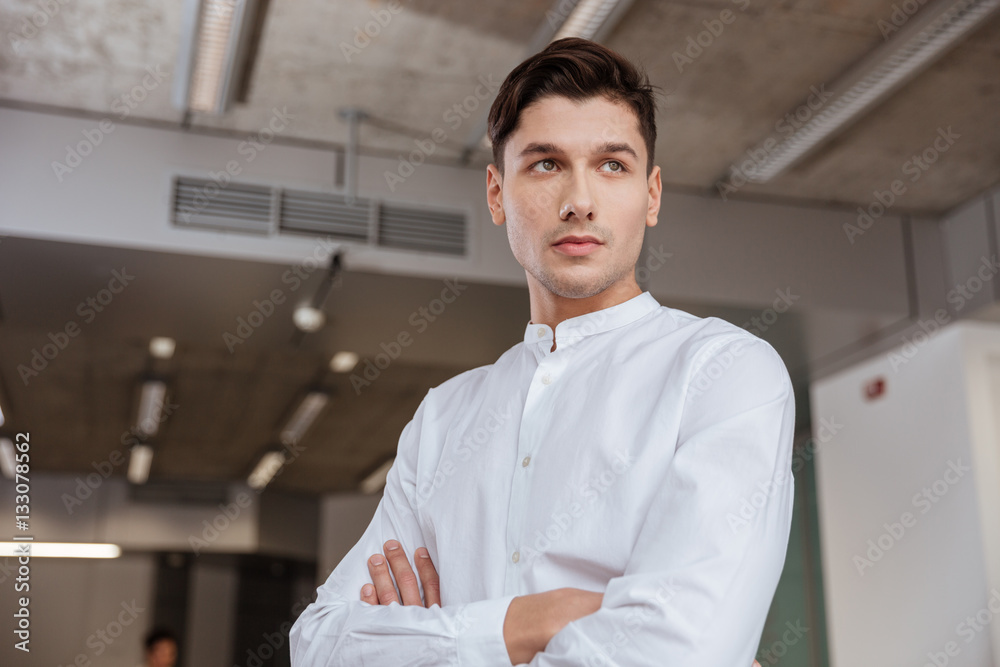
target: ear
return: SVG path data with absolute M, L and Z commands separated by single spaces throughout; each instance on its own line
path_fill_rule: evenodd
M 489 164 L 487 168 L 487 200 L 493 222 L 496 225 L 502 225 L 506 220 L 503 208 L 502 185 L 502 178 L 497 167 L 493 164 Z
M 649 196 L 646 221 L 646 226 L 651 227 L 655 226 L 658 221 L 658 215 L 661 203 L 661 199 L 662 189 L 659 166 L 654 166 L 648 180 L 648 196 Z

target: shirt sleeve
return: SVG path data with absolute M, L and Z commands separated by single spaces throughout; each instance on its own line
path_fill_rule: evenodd
M 707 347 L 693 365 L 674 455 L 658 487 L 623 575 L 608 582 L 600 610 L 566 625 L 532 661 L 531 666 L 653 665 L 668 667 L 751 667 L 784 563 L 793 510 L 794 486 L 791 469 L 795 408 L 791 383 L 782 360 L 768 343 L 741 333 Z
M 432 389 L 402 432 L 395 461 L 389 471 L 383 496 L 368 527 L 359 541 L 340 562 L 317 592 L 317 600 L 306 608 L 291 628 L 289 636 L 292 667 L 322 667 L 379 665 L 473 665 L 507 667 L 511 664 L 503 637 L 503 625 L 509 603 L 515 596 L 473 602 L 469 604 L 425 607 L 412 605 L 372 605 L 360 601 L 360 588 L 370 580 L 367 559 L 373 554 L 382 552 L 385 540 L 398 539 L 413 568 L 413 551 L 420 546 L 428 546 L 433 556 L 436 550 L 424 540 L 415 510 L 416 464 L 421 436 L 428 429 L 427 405 Z

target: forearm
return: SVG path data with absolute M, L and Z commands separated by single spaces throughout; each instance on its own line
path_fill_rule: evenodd
M 358 601 L 351 601 L 321 588 L 318 600 L 307 608 L 292 627 L 290 634 L 292 667 L 354 667 L 367 664 L 390 665 L 422 664 L 449 665 L 482 665 L 486 667 L 509 667 L 510 663 L 503 637 L 503 624 L 512 596 L 457 605 L 424 607 L 404 605 L 371 605 Z

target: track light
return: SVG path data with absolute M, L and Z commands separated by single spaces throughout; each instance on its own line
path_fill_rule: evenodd
M 152 446 L 140 443 L 132 446 L 130 452 L 129 466 L 127 472 L 127 478 L 130 483 L 137 485 L 145 484 L 148 479 L 154 452 Z
M 389 459 L 370 474 L 360 483 L 359 489 L 362 493 L 369 494 L 373 494 L 384 488 L 388 473 L 395 459 Z
M 159 380 L 148 380 L 142 383 L 137 417 L 135 427 L 136 432 L 148 438 L 157 435 L 161 421 L 166 393 L 166 383 Z
M 0 439 L 0 470 L 5 478 L 11 479 L 15 479 L 16 461 L 15 449 L 13 441 L 5 437 Z
M 280 438 L 283 445 L 292 445 L 298 443 L 314 422 L 329 401 L 329 397 L 325 392 L 315 391 L 307 394 L 295 411 L 281 432 Z
M 283 450 L 272 450 L 265 453 L 261 458 L 247 479 L 247 484 L 255 490 L 259 491 L 267 486 L 282 467 L 286 460 L 285 454 Z
M 121 554 L 121 549 L 118 545 L 106 543 L 64 543 L 42 542 L 25 542 L 0 542 L 0 556 L 5 557 L 24 556 L 23 550 L 26 546 L 30 546 L 30 557 L 71 558 L 118 558 Z

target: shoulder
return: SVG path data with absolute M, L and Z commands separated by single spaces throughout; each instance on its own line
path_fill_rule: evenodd
M 724 385 L 746 385 L 758 388 L 765 387 L 780 393 L 791 390 L 791 382 L 784 361 L 770 343 L 743 328 L 717 317 L 700 317 L 675 308 L 661 306 L 658 316 L 686 360 L 689 394 L 698 395 L 719 381 Z

